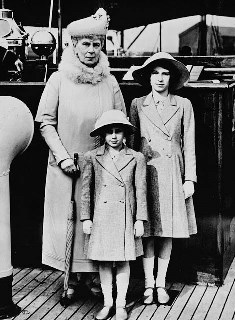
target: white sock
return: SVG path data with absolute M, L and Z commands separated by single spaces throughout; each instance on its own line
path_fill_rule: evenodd
M 112 284 L 102 284 L 102 283 L 101 281 L 102 294 L 103 292 L 104 300 L 104 306 L 111 306 L 113 305 L 112 288 Z
M 126 296 L 129 284 L 130 272 L 130 267 L 128 262 L 124 262 L 126 263 L 121 263 L 121 264 L 120 268 L 117 264 L 117 273 L 116 278 L 117 290 L 116 307 L 125 307 L 126 303 Z
M 112 277 L 113 279 L 112 272 L 112 264 L 108 263 L 100 263 L 99 267 L 99 271 L 101 283 L 102 292 L 104 297 L 104 306 L 111 306 L 113 305 L 112 286 Z
M 154 263 L 155 257 L 153 256 L 154 257 L 146 258 L 143 257 L 143 266 L 145 277 L 145 288 L 154 288 Z
M 158 258 L 158 267 L 157 276 L 155 282 L 156 287 L 165 287 L 166 283 L 166 274 L 167 272 L 170 259 L 166 259 Z

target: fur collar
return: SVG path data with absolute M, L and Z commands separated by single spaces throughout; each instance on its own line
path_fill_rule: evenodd
M 100 54 L 100 58 L 98 64 L 93 68 L 88 67 L 80 62 L 80 60 L 75 56 L 71 47 L 64 50 L 61 61 L 59 67 L 59 71 L 62 71 L 65 75 L 68 78 L 75 83 L 87 83 L 96 84 L 101 81 L 110 74 L 109 62 L 107 57 L 102 51 Z

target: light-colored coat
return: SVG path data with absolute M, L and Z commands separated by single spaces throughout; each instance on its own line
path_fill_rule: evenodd
M 58 165 L 59 162 L 67 158 L 73 158 L 74 153 L 79 153 L 79 164 L 81 171 L 83 168 L 83 163 L 84 153 L 95 148 L 99 145 L 99 139 L 90 137 L 90 133 L 93 128 L 98 117 L 105 111 L 112 109 L 118 109 L 126 112 L 123 98 L 118 84 L 115 78 L 109 73 L 107 65 L 108 62 L 106 57 L 102 55 L 99 63 L 93 74 L 91 68 L 87 68 L 83 65 L 68 51 L 63 53 L 62 63 L 58 72 L 53 73 L 47 83 L 39 104 L 36 120 L 41 123 L 41 131 L 49 147 L 49 155 L 46 182 L 44 211 L 43 234 L 42 263 L 60 270 L 64 270 L 65 249 L 66 241 L 67 217 L 70 207 L 70 203 L 72 184 L 72 179 L 62 171 Z M 81 186 L 82 179 L 81 175 L 77 180 L 75 194 L 75 199 L 78 217 L 76 221 L 75 228 L 74 248 L 72 258 L 72 272 L 86 272 L 93 271 L 97 269 L 92 262 L 88 260 L 84 254 L 84 236 L 80 219 L 80 208 Z
M 193 109 L 191 103 L 188 99 L 180 97 L 176 95 L 169 95 L 162 113 L 159 114 L 156 107 L 151 92 L 149 95 L 139 98 L 133 99 L 130 111 L 130 120 L 132 124 L 140 128 L 140 134 L 133 135 L 130 140 L 130 146 L 134 149 L 142 152 L 145 156 L 147 164 L 147 182 L 148 188 L 147 194 L 149 221 L 145 226 L 145 236 L 156 236 L 181 238 L 186 237 L 197 232 L 195 215 L 192 196 L 185 201 L 183 189 L 183 183 L 187 180 L 196 182 L 195 134 L 195 127 Z
M 89 219 L 93 220 L 92 232 L 88 241 L 88 246 L 87 255 L 89 259 L 101 261 L 124 261 L 135 260 L 136 257 L 143 254 L 142 241 L 140 237 L 134 238 L 134 224 L 136 220 L 147 220 L 146 187 L 146 165 L 144 157 L 141 153 L 137 152 L 126 147 L 121 150 L 118 160 L 114 163 L 110 155 L 105 146 L 101 147 L 85 154 L 85 161 L 83 177 L 81 220 Z

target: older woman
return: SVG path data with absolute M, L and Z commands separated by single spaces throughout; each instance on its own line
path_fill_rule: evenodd
M 165 280 L 172 249 L 172 238 L 186 238 L 197 232 L 195 216 L 192 197 L 196 180 L 196 161 L 195 157 L 194 118 L 193 109 L 190 101 L 172 93 L 177 89 L 181 88 L 188 79 L 189 75 L 186 67 L 167 53 L 159 52 L 148 58 L 142 66 L 133 72 L 134 79 L 141 84 L 150 84 L 151 92 L 146 96 L 132 100 L 130 112 L 130 122 L 141 130 L 131 138 L 130 144 L 133 149 L 141 151 L 145 156 L 147 163 L 148 200 L 149 222 L 145 224 L 143 265 L 145 276 L 145 284 L 144 303 L 150 305 L 153 301 L 153 289 L 156 288 L 158 302 L 163 304 L 169 302 L 169 296 L 165 288 Z M 154 280 L 154 268 L 155 256 L 154 240 L 155 236 L 159 245 L 158 257 L 156 261 L 157 276 Z
M 74 166 L 73 157 L 74 152 L 79 154 L 79 166 L 82 171 L 84 153 L 99 146 L 99 139 L 91 137 L 89 133 L 93 128 L 96 121 L 104 111 L 111 109 L 118 109 L 126 112 L 124 101 L 118 84 L 114 76 L 110 74 L 109 64 L 106 56 L 101 50 L 104 44 L 107 29 L 108 19 L 104 10 L 100 8 L 95 15 L 70 23 L 67 28 L 72 44 L 63 52 L 62 59 L 57 72 L 53 73 L 47 83 L 41 98 L 36 118 L 40 125 L 41 133 L 49 148 L 49 154 L 45 193 L 42 260 L 43 263 L 60 270 L 64 270 L 65 256 L 67 216 L 69 209 L 72 185 L 71 173 L 79 169 Z M 84 272 L 92 272 L 97 271 L 96 265 L 84 256 L 84 236 L 80 219 L 81 176 L 78 177 L 76 185 L 75 196 L 77 217 L 75 228 L 74 246 L 72 256 L 71 271 L 72 273 L 69 282 L 70 287 L 69 294 L 72 299 L 74 291 L 74 286 Z

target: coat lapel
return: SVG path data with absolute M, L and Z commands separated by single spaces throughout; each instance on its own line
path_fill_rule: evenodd
M 121 170 L 125 168 L 134 158 L 133 154 L 129 148 L 125 147 L 120 151 L 120 154 L 118 159 L 115 163 L 112 159 L 109 153 L 106 149 L 104 145 L 99 148 L 96 155 L 96 159 L 99 164 L 107 171 L 112 175 L 118 180 L 122 182 L 123 182 L 123 179 L 121 174 Z
M 169 136 L 169 132 L 167 130 L 163 122 L 161 117 L 157 111 L 152 97 L 152 96 L 151 92 L 146 98 L 144 101 L 143 105 L 142 110 L 148 119 L 157 127 L 163 132 L 167 135 Z
M 179 106 L 178 106 L 175 98 L 173 97 L 175 96 L 170 95 L 168 102 L 163 111 L 161 114 L 161 118 L 164 125 L 172 118 L 179 108 Z
M 96 159 L 99 164 L 107 171 L 112 175 L 118 180 L 122 182 L 122 179 L 118 171 L 116 166 L 113 161 L 108 151 L 106 150 L 105 145 L 103 145 L 97 150 Z
M 151 92 L 146 98 L 144 101 L 143 105 L 142 110 L 149 120 L 163 132 L 167 135 L 170 136 L 170 134 L 165 125 L 166 125 L 168 121 L 172 118 L 177 111 L 178 111 L 179 107 L 177 104 L 175 97 L 171 94 L 164 109 L 161 115 L 157 112 L 152 96 Z
M 115 165 L 117 169 L 119 172 L 124 168 L 131 162 L 134 157 L 132 152 L 131 151 L 131 150 L 126 147 L 124 147 L 120 152 L 119 158 L 118 159 L 115 163 Z

